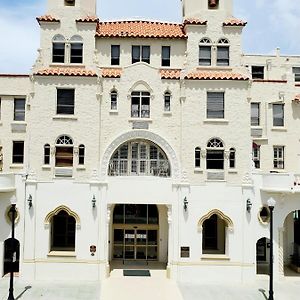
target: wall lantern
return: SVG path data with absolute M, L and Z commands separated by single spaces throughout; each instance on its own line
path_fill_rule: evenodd
M 185 211 L 187 211 L 188 205 L 188 201 L 186 196 L 183 201 L 184 205 L 185 206 L 183 206 Z
M 246 208 L 248 213 L 250 213 L 251 212 L 252 204 L 251 200 L 248 198 L 246 202 Z
M 31 209 L 32 205 L 32 196 L 30 193 L 29 196 L 27 200 L 29 209 Z
M 93 195 L 92 202 L 92 207 L 95 208 L 96 206 L 96 200 L 95 195 Z

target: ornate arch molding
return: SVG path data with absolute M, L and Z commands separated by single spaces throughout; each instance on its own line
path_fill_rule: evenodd
M 233 231 L 233 227 L 234 227 L 232 220 L 222 212 L 220 210 L 216 209 L 212 210 L 202 217 L 201 218 L 198 223 L 198 231 L 202 231 L 203 227 L 203 224 L 205 220 L 209 219 L 212 215 L 216 214 L 218 216 L 223 220 L 225 221 L 227 228 L 228 226 L 229 231 Z
M 44 224 L 47 229 L 50 225 L 51 219 L 61 211 L 63 210 L 68 213 L 68 215 L 73 217 L 75 219 L 76 223 L 76 227 L 79 228 L 80 228 L 81 222 L 80 224 L 80 219 L 77 213 L 74 212 L 69 208 L 64 205 L 61 205 L 49 213 L 47 215 L 44 221 Z
M 136 86 L 137 87 L 140 85 L 144 86 L 146 91 L 148 91 L 152 97 L 153 93 L 153 90 L 148 83 L 142 80 L 138 80 L 140 81 L 135 82 L 131 87 L 128 92 L 128 93 L 130 96 L 132 92 L 136 90 Z
M 138 139 L 143 139 L 148 140 L 158 145 L 166 154 L 171 165 L 171 177 L 178 179 L 180 178 L 180 166 L 175 151 L 167 141 L 158 135 L 152 132 L 144 130 L 140 130 L 136 131 L 131 131 L 123 134 L 115 139 L 107 148 L 104 154 L 102 159 L 102 163 L 100 167 L 101 173 L 101 177 L 104 178 L 107 176 L 109 166 L 109 162 L 111 157 L 117 148 L 124 143 L 131 140 Z

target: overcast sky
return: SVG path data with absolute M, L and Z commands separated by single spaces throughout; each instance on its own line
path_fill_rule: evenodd
M 234 16 L 245 20 L 249 23 L 244 30 L 243 48 L 245 53 L 269 54 L 274 52 L 275 47 L 280 47 L 283 54 L 300 55 L 300 44 L 299 40 L 300 22 L 300 1 L 276 0 L 234 0 Z M 0 73 L 28 73 L 36 58 L 37 49 L 39 46 L 39 26 L 34 17 L 45 14 L 46 10 L 46 0 L 0 0 L 0 34 L 1 38 L 0 51 Z M 181 0 L 98 0 L 97 10 L 98 16 L 101 20 L 123 19 L 136 18 L 177 22 L 181 22 Z

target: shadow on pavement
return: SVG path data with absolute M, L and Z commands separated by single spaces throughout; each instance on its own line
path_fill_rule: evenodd
M 28 290 L 32 288 L 32 286 L 26 286 L 24 289 L 15 299 L 16 300 L 20 299 L 24 293 Z
M 259 289 L 259 292 L 261 292 L 265 299 L 266 300 L 268 300 L 268 298 L 266 294 L 266 291 L 263 289 Z

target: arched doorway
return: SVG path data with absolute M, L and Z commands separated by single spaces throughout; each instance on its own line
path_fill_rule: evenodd
M 112 234 L 113 238 L 112 257 L 114 260 L 153 261 L 158 261 L 159 222 L 159 217 L 157 205 L 147 204 L 117 204 L 114 209 L 113 216 L 113 230 Z
M 10 238 L 4 241 L 4 260 L 3 273 L 4 275 L 11 272 L 11 260 L 13 257 L 12 270 L 14 272 L 19 272 L 19 268 L 20 248 L 20 244 L 18 240 Z
M 269 273 L 270 252 L 270 241 L 268 238 L 264 237 L 260 239 L 259 239 L 256 244 L 256 273 L 259 274 L 264 274 L 268 275 Z

